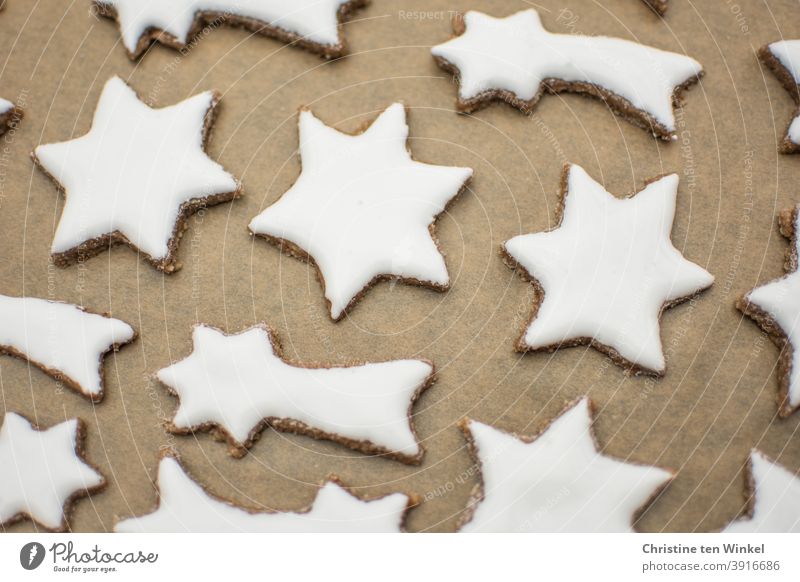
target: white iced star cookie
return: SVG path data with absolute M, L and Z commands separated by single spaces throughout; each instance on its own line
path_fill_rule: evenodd
M 0 429 L 0 528 L 21 520 L 28 518 L 47 530 L 62 531 L 68 528 L 67 518 L 73 501 L 102 489 L 105 485 L 104 477 L 83 458 L 84 424 L 78 419 L 71 419 L 46 429 L 39 429 L 22 416 L 12 412 L 7 412 Z
M 209 492 L 187 474 L 178 459 L 173 456 L 164 456 L 159 463 L 158 482 L 159 501 L 157 508 L 149 514 L 120 521 L 115 525 L 114 532 L 180 533 L 185 532 L 226 533 L 249 532 L 298 533 L 347 532 L 358 533 L 403 532 L 406 513 L 413 501 L 405 494 L 397 493 L 370 500 L 360 499 L 351 493 L 334 478 L 323 484 L 310 507 L 293 512 L 257 511 L 238 506 Z
M 798 251 L 800 243 L 798 239 L 798 222 L 800 210 L 796 207 L 780 213 L 778 219 L 780 230 L 783 235 L 791 240 L 787 251 L 785 265 L 786 275 L 754 289 L 739 299 L 736 304 L 737 308 L 750 317 L 768 334 L 781 351 L 779 358 L 779 413 L 781 417 L 787 417 L 800 408 L 800 339 L 800 273 L 798 273 Z
M 463 421 L 461 426 L 469 445 L 470 451 L 480 471 L 480 481 L 460 522 L 461 532 L 631 532 L 639 515 L 674 476 L 671 472 L 656 467 L 634 464 L 611 458 L 598 451 L 592 430 L 592 405 L 587 397 L 571 405 L 542 432 L 534 438 L 519 437 L 473 420 Z
M 731 522 L 723 531 L 727 533 L 800 533 L 800 478 L 772 460 L 758 450 L 752 450 L 750 457 L 747 477 L 748 517 Z
M 676 126 L 673 108 L 683 90 L 698 80 L 702 72 L 701 64 L 686 56 L 661 50 L 618 38 L 549 33 L 542 25 L 538 12 L 533 9 L 526 9 L 504 18 L 497 18 L 472 10 L 454 21 L 456 37 L 445 43 L 433 47 L 432 53 L 439 65 L 459 77 L 458 109 L 471 113 L 495 99 L 502 100 L 526 112 L 531 112 L 545 91 L 556 93 L 565 91 L 589 94 L 604 100 L 618 114 L 663 139 L 674 139 Z
M 103 360 L 105 355 L 132 341 L 136 335 L 135 329 L 123 321 L 90 312 L 71 304 L 29 297 L 18 298 L 0 295 L 0 353 L 6 353 L 26 360 L 96 403 L 103 398 Z
M 213 122 L 219 95 L 210 90 L 171 106 L 154 110 L 139 100 L 135 92 L 121 78 L 114 76 L 106 83 L 97 106 L 90 131 L 84 136 L 64 142 L 37 146 L 32 155 L 35 161 L 64 191 L 66 199 L 51 248 L 54 260 L 61 266 L 100 252 L 115 243 L 124 243 L 138 250 L 159 270 L 171 272 L 178 268 L 175 256 L 186 216 L 200 208 L 231 200 L 240 194 L 238 181 L 205 153 L 205 145 Z
M 769 44 L 760 48 L 758 54 L 760 59 L 776 76 L 800 109 L 800 40 L 786 40 Z M 788 127 L 779 149 L 783 153 L 793 153 L 800 152 L 800 111 L 798 111 Z
M 193 331 L 194 351 L 187 358 L 159 371 L 157 378 L 178 397 L 180 404 L 168 428 L 179 435 L 209 428 L 218 431 L 228 440 L 233 456 L 243 456 L 267 424 L 275 429 L 338 442 L 353 449 L 370 454 L 383 455 L 407 463 L 419 463 L 423 454 L 411 424 L 411 408 L 418 397 L 434 380 L 434 366 L 425 360 L 400 360 L 335 367 L 313 366 L 290 362 L 284 359 L 276 336 L 267 325 L 255 326 L 237 334 L 229 335 L 207 325 L 197 325 Z
M 562 180 L 562 206 L 559 226 L 550 231 L 518 236 L 504 243 L 502 251 L 509 263 L 536 285 L 538 304 L 516 347 L 519 352 L 549 350 L 561 347 L 589 344 L 609 356 L 618 364 L 635 372 L 663 376 L 666 364 L 661 344 L 659 319 L 662 311 L 694 296 L 713 284 L 713 276 L 697 265 L 685 259 L 670 240 L 678 187 L 678 175 L 672 174 L 656 179 L 630 198 L 618 199 L 608 192 L 579 166 L 567 165 Z
M 404 105 L 395 103 L 382 112 L 363 133 L 350 136 L 326 125 L 306 109 L 299 114 L 299 149 L 303 170 L 294 185 L 276 202 L 252 220 L 249 228 L 255 234 L 263 236 L 301 258 L 311 258 L 318 269 L 332 318 L 337 322 L 373 284 L 383 279 L 397 279 L 443 291 L 449 287 L 449 275 L 433 231 L 435 220 L 465 188 L 472 175 L 471 168 L 438 166 L 415 161 L 407 148 L 408 130 Z
M 345 53 L 345 44 L 340 32 L 340 24 L 355 10 L 366 5 L 369 0 L 92 0 L 100 14 L 115 19 L 118 23 L 124 45 L 131 59 L 139 58 L 155 40 L 182 51 L 207 23 L 225 23 L 305 48 L 326 58 L 339 57 Z

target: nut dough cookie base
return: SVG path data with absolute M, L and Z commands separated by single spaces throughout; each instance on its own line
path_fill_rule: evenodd
M 468 420 L 464 419 L 458 423 L 467 443 L 468 452 L 474 464 L 478 469 L 478 482 L 474 487 L 467 502 L 466 508 L 462 513 L 456 524 L 456 531 L 460 530 L 473 519 L 475 511 L 485 497 L 483 473 L 477 445 L 469 429 Z M 541 436 L 562 416 L 581 402 L 584 397 L 580 397 L 567 403 L 559 414 L 544 424 L 540 430 L 532 436 L 522 436 L 512 432 L 501 431 L 508 435 L 529 445 Z M 675 471 L 666 469 L 673 477 L 663 485 L 654 491 L 651 497 L 634 513 L 631 525 L 635 529 L 636 522 L 675 477 Z M 598 444 L 594 429 L 589 429 L 590 436 L 599 455 L 603 448 Z M 596 407 L 592 399 L 588 399 L 589 414 L 593 424 Z M 645 466 L 637 463 L 630 463 L 642 466 Z
M 780 350 L 778 361 L 779 374 L 778 378 L 779 392 L 777 399 L 779 416 L 785 419 L 800 409 L 800 406 L 792 407 L 789 403 L 790 376 L 792 368 L 793 348 L 786 334 L 777 323 L 769 314 L 753 303 L 747 300 L 746 295 L 742 295 L 737 301 L 735 305 L 744 314 L 754 320 Z M 798 208 L 792 208 L 780 212 L 778 216 L 779 229 L 782 235 L 791 241 L 785 255 L 784 269 L 787 274 L 797 271 L 798 265 L 797 238 L 798 234 L 795 229 L 795 223 L 798 213 Z
M 617 350 L 590 337 L 575 338 L 570 340 L 537 348 L 530 347 L 525 344 L 524 339 L 527 329 L 536 318 L 539 309 L 545 297 L 545 291 L 537 280 L 509 254 L 503 245 L 500 252 L 501 256 L 506 264 L 520 274 L 521 278 L 534 286 L 534 304 L 530 315 L 524 325 L 515 345 L 515 351 L 519 353 L 538 352 L 553 352 L 558 349 L 588 345 L 609 357 L 614 363 L 633 375 L 644 375 L 656 377 L 664 377 L 666 370 L 656 371 L 631 362 L 620 355 Z M 568 191 L 568 178 L 571 164 L 566 164 L 562 171 L 559 199 L 556 211 L 557 224 L 547 232 L 558 229 L 563 219 L 565 201 Z M 706 289 L 702 289 L 694 293 L 671 301 L 665 302 L 662 306 L 658 316 L 659 321 L 665 310 L 691 300 L 700 295 Z M 648 185 L 664 177 L 664 174 L 648 179 L 642 188 L 627 198 L 632 198 Z
M 63 506 L 62 523 L 58 528 L 53 529 L 46 527 L 26 512 L 16 514 L 4 522 L 0 523 L 0 531 L 4 531 L 7 527 L 24 520 L 28 520 L 35 524 L 36 528 L 50 532 L 65 532 L 70 531 L 69 520 L 76 502 L 83 498 L 99 492 L 106 488 L 108 481 L 100 470 L 86 458 L 85 453 L 86 424 L 81 418 L 74 418 L 77 422 L 75 453 L 78 459 L 101 476 L 103 481 L 96 486 L 76 491 L 68 497 Z M 37 431 L 48 430 L 34 423 L 26 416 L 18 412 L 14 413 L 23 418 Z
M 49 367 L 29 358 L 27 355 L 9 346 L 0 345 L 0 354 L 8 355 L 29 363 L 57 381 L 61 382 L 78 394 L 86 398 L 95 404 L 101 402 L 105 394 L 105 378 L 104 363 L 105 359 L 109 354 L 118 352 L 120 348 L 136 340 L 138 336 L 136 329 L 133 329 L 133 335 L 129 340 L 112 344 L 108 349 L 100 354 L 99 362 L 100 392 L 96 394 L 88 394 L 79 383 L 60 371 Z M 97 313 L 82 307 L 76 305 L 77 308 L 84 312 L 110 318 L 111 316 L 106 313 Z
M 162 259 L 157 259 L 144 252 L 118 230 L 86 241 L 66 252 L 50 254 L 57 267 L 65 268 L 75 263 L 84 261 L 120 244 L 130 247 L 157 269 L 168 274 L 181 270 L 182 266 L 176 257 L 181 238 L 188 227 L 186 223 L 189 216 L 202 209 L 233 200 L 241 196 L 242 186 L 239 182 L 237 190 L 188 201 L 181 205 L 168 246 L 167 255 Z M 206 113 L 202 137 L 202 148 L 206 149 L 217 114 L 217 109 L 221 96 L 218 91 L 212 91 L 213 97 L 211 105 Z M 54 183 L 59 191 L 66 197 L 67 195 L 63 187 L 45 168 L 33 151 L 31 157 L 40 170 Z
M 652 133 L 656 137 L 666 141 L 674 141 L 675 134 L 649 114 L 636 108 L 626 99 L 596 84 L 584 82 L 569 82 L 559 79 L 547 78 L 542 80 L 538 92 L 529 100 L 522 100 L 510 91 L 502 89 L 490 89 L 471 99 L 463 100 L 458 96 L 455 108 L 462 113 L 471 113 L 487 106 L 495 100 L 504 102 L 528 115 L 532 113 L 544 93 L 556 94 L 564 92 L 578 93 L 595 97 L 604 102 L 616 114 L 634 125 Z M 679 109 L 682 105 L 682 93 L 700 80 L 704 73 L 702 70 L 699 75 L 686 81 L 674 89 L 672 97 L 673 106 Z M 440 68 L 454 75 L 456 81 L 460 83 L 460 72 L 458 67 L 441 57 L 433 56 Z M 466 30 L 463 15 L 459 14 L 453 18 L 454 37 L 462 35 Z
M 666 13 L 668 6 L 668 0 L 641 0 L 655 12 L 662 17 Z
M 174 458 L 186 475 L 210 498 L 225 504 L 233 508 L 244 511 L 252 515 L 289 513 L 302 514 L 309 513 L 313 508 L 316 501 L 316 495 L 308 505 L 296 510 L 283 511 L 258 509 L 237 504 L 231 500 L 213 493 L 203 482 L 195 477 L 185 466 L 177 452 L 171 449 L 165 449 L 158 456 L 159 464 L 162 459 L 170 457 Z M 380 500 L 393 494 L 392 493 L 375 496 L 362 496 L 353 489 L 344 484 L 337 475 L 331 474 L 321 483 L 320 488 L 327 482 L 334 482 L 348 493 L 359 500 L 368 502 Z M 421 500 L 417 494 L 402 492 L 410 500 L 402 516 L 400 526 L 401 532 L 406 532 L 406 526 L 409 510 L 420 504 Z M 158 482 L 154 481 L 154 486 L 156 490 L 157 499 L 155 505 L 143 515 L 148 515 L 158 510 L 160 506 L 161 495 Z M 116 518 L 115 525 L 123 520 Z M 157 475 L 158 463 L 155 470 Z
M 209 432 L 217 442 L 228 442 L 230 455 L 236 458 L 243 458 L 249 450 L 261 437 L 265 429 L 269 427 L 279 432 L 285 432 L 338 443 L 348 448 L 365 454 L 388 458 L 410 465 L 419 465 L 426 451 L 420 443 L 418 455 L 408 455 L 389 450 L 370 441 L 355 440 L 333 433 L 327 432 L 293 419 L 273 417 L 268 417 L 261 420 L 250 432 L 246 440 L 240 443 L 226 430 L 214 422 L 207 422 L 187 428 L 176 427 L 170 420 L 166 424 L 167 430 L 173 434 L 185 436 L 198 432 Z M 316 369 L 357 366 L 375 362 L 352 361 L 339 366 L 319 365 L 313 363 L 292 361 L 285 356 L 279 339 L 273 328 L 267 324 L 263 323 L 246 329 L 262 328 L 267 334 L 275 354 L 287 364 L 297 368 Z M 420 359 L 430 366 L 432 371 L 412 396 L 407 413 L 410 431 L 419 444 L 419 438 L 412 420 L 412 410 L 419 397 L 436 382 L 436 367 L 430 360 Z M 159 381 L 171 394 L 180 400 L 176 391 L 169 386 Z M 219 328 L 213 328 L 223 333 Z
M 23 109 L 15 106 L 0 115 L 0 135 L 2 135 L 21 121 L 24 115 Z
M 789 127 L 796 116 L 800 115 L 800 86 L 798 86 L 790 72 L 771 51 L 768 45 L 764 45 L 757 51 L 758 57 L 762 63 L 769 68 L 789 94 L 797 105 L 794 115 L 787 124 L 787 128 L 782 141 L 778 147 L 779 153 L 791 154 L 800 152 L 800 145 L 793 142 L 789 137 Z
M 345 318 L 370 289 L 381 282 L 390 281 L 395 281 L 414 286 L 426 288 L 441 292 L 447 292 L 450 288 L 450 284 L 443 285 L 428 281 L 388 274 L 382 274 L 376 276 L 359 291 L 342 311 L 341 315 L 335 318 L 331 317 L 334 322 L 338 322 Z M 328 313 L 331 314 L 332 304 L 325 294 L 325 282 L 324 277 L 313 257 L 297 245 L 285 239 L 264 234 L 255 234 L 271 243 L 287 254 L 297 259 L 308 263 L 314 267 L 317 278 L 323 289 L 323 296 Z M 446 258 L 446 254 L 442 248 L 436 233 L 436 225 L 440 217 L 448 212 L 451 206 L 460 199 L 471 183 L 472 179 L 470 176 L 464 183 L 457 193 L 447 202 L 441 212 L 434 216 L 433 221 L 428 228 L 431 237 L 441 255 Z M 357 136 L 365 133 L 374 120 L 366 121 L 355 133 L 347 135 Z M 408 139 L 405 145 L 412 160 L 421 163 L 428 163 L 416 159 L 408 146 Z M 406 107 L 406 117 L 410 115 L 410 110 Z M 293 184 L 296 183 L 302 173 L 302 170 Z M 308 110 L 305 106 L 299 111 Z M 291 185 L 286 191 L 291 190 Z
M 310 41 L 298 34 L 263 22 L 255 19 L 222 12 L 200 11 L 195 14 L 194 24 L 187 37 L 189 43 L 185 44 L 169 33 L 157 28 L 150 28 L 139 38 L 135 53 L 125 50 L 131 60 L 138 60 L 156 41 L 179 51 L 185 49 L 198 35 L 207 24 L 217 21 L 222 21 L 230 26 L 239 27 L 254 33 L 278 40 L 282 42 L 303 48 L 326 59 L 338 58 L 346 54 L 346 44 L 342 38 L 337 45 L 324 45 Z M 339 8 L 338 15 L 339 27 L 350 18 L 353 12 L 368 5 L 371 0 L 351 0 Z M 99 15 L 115 20 L 117 28 L 121 31 L 116 9 L 110 5 L 95 1 L 94 6 Z

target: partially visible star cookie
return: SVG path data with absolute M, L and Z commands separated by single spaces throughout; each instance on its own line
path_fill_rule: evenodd
M 124 45 L 131 59 L 138 59 L 156 41 L 182 51 L 206 24 L 219 22 L 242 27 L 250 31 L 300 46 L 327 58 L 339 57 L 345 53 L 345 43 L 341 36 L 340 25 L 353 11 L 368 4 L 368 0 L 92 0 L 100 14 L 117 20 Z
M 156 510 L 143 516 L 126 519 L 117 523 L 114 530 L 121 533 L 139 532 L 156 533 L 204 532 L 208 533 L 265 532 L 287 533 L 298 532 L 356 532 L 360 533 L 403 532 L 406 513 L 413 502 L 406 494 L 397 493 L 370 500 L 361 499 L 351 493 L 334 478 L 325 483 L 320 489 L 312 505 L 304 510 L 292 512 L 259 511 L 243 508 L 209 492 L 186 473 L 179 460 L 173 456 L 165 456 L 160 461 L 158 475 L 159 502 Z
M 0 505 L 0 528 L 28 517 L 46 530 L 61 531 L 68 529 L 67 517 L 72 503 L 79 498 L 100 490 L 105 486 L 105 478 L 83 458 L 84 425 L 79 419 L 71 419 L 46 429 L 39 429 L 22 416 L 13 412 L 7 412 L 0 428 Z
M 789 125 L 783 140 L 779 147 L 779 151 L 783 153 L 795 153 L 800 151 L 800 40 L 786 40 L 765 45 L 759 49 L 758 54 L 760 59 L 776 76 L 798 106 L 798 110 Z
M 561 190 L 562 202 L 558 226 L 550 231 L 518 236 L 504 243 L 502 251 L 508 262 L 537 287 L 537 305 L 516 347 L 519 352 L 551 350 L 561 347 L 589 344 L 609 356 L 618 364 L 634 372 L 660 376 L 665 373 L 666 363 L 661 344 L 659 318 L 663 310 L 690 298 L 713 284 L 713 276 L 699 266 L 685 259 L 670 241 L 678 188 L 678 176 L 673 174 L 654 179 L 631 198 L 617 199 L 578 166 L 568 164 L 563 174 Z
M 17 107 L 11 102 L 0 97 L 0 135 L 4 134 L 7 131 L 23 117 L 23 110 Z
M 747 480 L 748 516 L 730 523 L 723 531 L 727 533 L 800 533 L 800 478 L 772 460 L 758 450 L 752 450 L 747 470 Z
M 344 134 L 326 125 L 306 109 L 299 114 L 299 149 L 303 170 L 293 186 L 276 202 L 252 220 L 249 228 L 254 234 L 263 236 L 298 257 L 312 259 L 318 270 L 332 318 L 337 322 L 372 285 L 383 279 L 397 279 L 443 291 L 449 288 L 449 275 L 434 234 L 434 221 L 465 188 L 472 175 L 471 168 L 436 166 L 414 160 L 407 147 L 409 129 L 403 104 L 395 103 L 388 108 L 359 135 Z
M 592 406 L 588 398 L 583 398 L 571 405 L 542 432 L 534 438 L 519 437 L 473 420 L 465 420 L 461 426 L 469 445 L 470 451 L 480 471 L 480 481 L 460 522 L 461 532 L 631 532 L 640 513 L 673 478 L 673 473 L 660 468 L 629 463 L 602 454 L 598 449 L 592 431 Z
M 455 20 L 454 26 L 457 36 L 449 41 L 433 47 L 432 54 L 440 66 L 458 77 L 459 85 L 457 106 L 461 111 L 469 112 L 479 109 L 493 100 L 501 100 L 526 112 L 532 111 L 545 91 L 555 93 L 567 91 L 588 94 L 602 99 L 618 114 L 663 139 L 675 139 L 676 122 L 673 107 L 683 90 L 697 81 L 702 74 L 701 64 L 687 56 L 658 49 L 619 38 L 549 33 L 542 25 L 538 12 L 532 8 L 501 18 L 496 18 L 477 11 L 470 11 Z
M 99 402 L 104 396 L 103 361 L 105 355 L 132 341 L 136 335 L 135 330 L 124 321 L 93 313 L 71 304 L 29 297 L 18 298 L 0 295 L 0 353 L 5 353 L 25 359 L 74 390 L 95 402 Z
M 55 262 L 62 266 L 98 253 L 116 243 L 124 243 L 136 249 L 159 270 L 171 272 L 179 267 L 175 256 L 187 216 L 200 208 L 228 201 L 239 195 L 240 187 L 238 181 L 205 153 L 205 145 L 212 126 L 219 97 L 216 92 L 208 91 L 171 106 L 154 110 L 138 99 L 136 94 L 121 78 L 114 76 L 106 83 L 100 98 L 89 134 L 68 141 L 37 146 L 32 155 L 35 162 L 63 189 L 66 199 L 51 248 Z
M 800 327 L 800 274 L 798 270 L 799 229 L 800 206 L 779 213 L 778 221 L 781 233 L 791 241 L 786 254 L 785 268 L 787 275 L 755 288 L 737 301 L 736 307 L 750 317 L 768 334 L 781 351 L 779 359 L 779 413 L 781 417 L 787 417 L 800 408 Z
M 410 416 L 412 406 L 421 393 L 434 381 L 434 365 L 425 360 L 398 360 L 342 366 L 315 366 L 284 360 L 276 335 L 265 324 L 229 336 L 211 326 L 197 325 L 193 332 L 194 351 L 187 358 L 157 372 L 157 378 L 179 397 L 180 403 L 170 424 L 170 430 L 179 434 L 211 428 L 227 438 L 234 456 L 243 456 L 267 424 L 275 429 L 334 441 L 367 454 L 383 455 L 408 463 L 419 463 L 424 451 L 417 441 Z

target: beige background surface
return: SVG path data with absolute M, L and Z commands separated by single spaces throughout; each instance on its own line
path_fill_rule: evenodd
M 20 360 L 0 357 L 1 408 L 22 412 L 46 426 L 77 415 L 88 423 L 88 456 L 110 480 L 107 490 L 77 504 L 72 521 L 74 531 L 108 531 L 116 518 L 147 512 L 156 501 L 152 483 L 160 447 L 175 446 L 191 472 L 217 493 L 249 506 L 290 509 L 308 505 L 319 482 L 332 472 L 365 494 L 410 491 L 427 500 L 409 514 L 411 531 L 451 531 L 476 479 L 456 421 L 468 415 L 511 431 L 533 434 L 571 399 L 588 393 L 598 406 L 597 435 L 607 454 L 676 469 L 680 474 L 637 524 L 643 531 L 716 530 L 743 509 L 743 467 L 750 447 L 758 447 L 794 471 L 800 469 L 800 417 L 776 419 L 776 348 L 732 307 L 736 297 L 758 283 L 781 275 L 786 244 L 775 227 L 775 212 L 799 200 L 800 157 L 778 156 L 776 146 L 795 109 L 791 98 L 756 60 L 754 49 L 776 39 L 800 37 L 800 6 L 793 0 L 673 1 L 664 21 L 637 0 L 544 0 L 536 4 L 549 30 L 619 36 L 691 55 L 703 63 L 707 76 L 686 94 L 678 143 L 663 143 L 608 112 L 601 103 L 577 95 L 546 96 L 530 119 L 500 103 L 469 117 L 454 114 L 455 86 L 429 55 L 429 47 L 450 37 L 450 10 L 476 8 L 501 16 L 533 4 L 517 1 L 376 0 L 344 28 L 352 55 L 340 62 L 326 62 L 313 55 L 231 27 L 214 30 L 186 55 L 158 46 L 138 64 L 127 60 L 113 21 L 93 17 L 87 0 L 9 0 L 0 16 L 0 94 L 26 109 L 21 127 L 0 139 L 0 293 L 67 300 L 122 318 L 137 327 L 139 339 L 106 362 L 106 400 L 95 406 Z M 344 322 L 330 323 L 313 269 L 247 233 L 248 220 L 275 200 L 298 176 L 296 110 L 306 104 L 328 123 L 350 132 L 396 99 L 411 107 L 411 147 L 418 160 L 475 168 L 473 186 L 437 226 L 454 285 L 449 293 L 384 283 L 371 290 Z M 664 315 L 661 327 L 669 368 L 665 379 L 630 378 L 597 351 L 580 347 L 524 357 L 511 351 L 532 302 L 531 288 L 502 263 L 497 250 L 503 239 L 552 226 L 562 164 L 576 161 L 619 196 L 629 195 L 655 174 L 678 172 L 682 177 L 673 237 L 676 247 L 718 277 L 712 290 Z M 103 83 L 113 74 L 119 74 L 156 107 L 170 104 L 205 89 L 216 88 L 225 95 L 208 151 L 244 182 L 244 198 L 191 219 L 179 253 L 184 270 L 165 277 L 122 246 L 77 266 L 58 270 L 48 260 L 48 249 L 63 201 L 51 183 L 27 157 L 33 146 L 86 133 Z M 234 332 L 261 320 L 275 326 L 291 358 L 332 363 L 422 355 L 438 364 L 439 380 L 414 409 L 416 426 L 428 452 L 419 468 L 361 455 L 334 444 L 268 431 L 245 458 L 238 461 L 208 435 L 172 437 L 161 426 L 177 403 L 150 374 L 191 352 L 190 326 L 202 321 Z M 30 522 L 11 527 L 13 531 L 29 530 Z

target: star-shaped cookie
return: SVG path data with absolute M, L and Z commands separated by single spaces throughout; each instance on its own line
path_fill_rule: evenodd
M 474 492 L 461 523 L 461 532 L 632 532 L 638 515 L 673 478 L 673 473 L 656 467 L 634 464 L 611 458 L 599 452 L 592 431 L 592 406 L 588 398 L 583 398 L 571 405 L 540 434 L 533 438 L 519 437 L 473 420 L 466 420 L 461 424 L 472 455 L 480 470 L 480 483 Z
M 659 319 L 662 310 L 692 297 L 713 284 L 713 276 L 697 265 L 685 259 L 670 241 L 679 177 L 673 173 L 656 179 L 631 198 L 617 200 L 579 166 L 567 165 L 562 180 L 562 206 L 559 226 L 551 231 L 518 236 L 506 242 L 502 250 L 509 263 L 536 285 L 538 304 L 516 347 L 520 352 L 547 350 L 576 345 L 589 344 L 609 356 L 618 364 L 635 372 L 663 376 L 666 364 L 661 344 Z
M 64 266 L 84 257 L 99 253 L 113 243 L 124 243 L 136 249 L 158 269 L 170 273 L 178 267 L 175 256 L 186 216 L 200 208 L 231 200 L 239 194 L 240 184 L 205 152 L 205 144 L 212 125 L 219 96 L 213 91 L 204 92 L 172 106 L 154 110 L 139 100 L 135 92 L 121 78 L 114 76 L 106 83 L 95 112 L 91 130 L 84 136 L 64 142 L 38 146 L 32 154 L 35 162 L 63 189 L 66 199 L 51 248 L 55 263 Z
M 0 353 L 5 353 L 25 359 L 74 390 L 95 402 L 102 400 L 104 387 L 102 367 L 105 355 L 132 341 L 136 335 L 135 329 L 123 321 L 87 311 L 77 305 L 29 297 L 18 298 L 0 295 Z
M 773 72 L 798 106 L 798 111 L 788 127 L 783 140 L 779 147 L 779 151 L 783 153 L 793 153 L 800 152 L 800 40 L 784 40 L 761 47 L 758 52 L 759 59 Z
M 779 361 L 779 415 L 785 418 L 800 408 L 800 350 L 798 344 L 800 340 L 800 274 L 798 270 L 798 251 L 800 243 L 798 239 L 798 220 L 800 216 L 800 206 L 780 213 L 778 219 L 781 233 L 791 240 L 785 263 L 786 275 L 754 289 L 739 299 L 736 304 L 737 308 L 750 317 L 766 332 L 781 350 Z
M 197 325 L 193 332 L 194 351 L 187 358 L 159 371 L 156 377 L 179 397 L 180 403 L 169 428 L 179 434 L 213 428 L 227 438 L 234 456 L 243 456 L 267 424 L 276 429 L 335 441 L 365 453 L 383 455 L 408 463 L 418 463 L 423 454 L 411 424 L 410 411 L 418 396 L 433 383 L 434 365 L 424 360 L 399 360 L 334 367 L 305 365 L 284 360 L 276 335 L 264 324 L 230 336 L 210 326 Z
M 299 114 L 299 150 L 303 168 L 295 184 L 276 202 L 251 221 L 250 230 L 302 258 L 312 259 L 318 270 L 332 318 L 338 322 L 369 287 L 383 279 L 396 279 L 441 290 L 449 288 L 449 278 L 444 259 L 439 250 L 433 229 L 435 220 L 464 188 L 473 174 L 470 168 L 438 166 L 419 162 L 413 159 L 407 147 L 408 129 L 404 105 L 396 103 L 387 108 L 363 133 L 356 135 L 342 133 L 326 125 L 306 109 Z
M 12 412 L 7 412 L 0 428 L 0 504 L 0 528 L 28 517 L 43 528 L 53 531 L 62 531 L 68 529 L 67 518 L 71 504 L 79 498 L 102 489 L 106 485 L 103 476 L 82 458 L 85 427 L 79 419 L 71 419 L 46 429 L 39 429 L 22 416 Z
M 156 41 L 183 51 L 208 23 L 213 28 L 226 23 L 305 48 L 327 58 L 339 57 L 345 53 L 345 45 L 340 33 L 340 25 L 354 10 L 367 4 L 369 0 L 92 0 L 99 13 L 118 22 L 124 45 L 131 59 L 137 59 Z
M 210 493 L 188 475 L 177 458 L 167 455 L 160 461 L 158 473 L 159 504 L 156 510 L 146 515 L 123 520 L 116 524 L 115 531 L 124 533 L 135 532 L 161 533 L 200 532 L 212 533 L 261 532 L 289 533 L 294 532 L 350 532 L 357 533 L 399 532 L 403 530 L 406 512 L 413 501 L 405 494 L 397 493 L 371 500 L 363 500 L 353 495 L 333 478 L 321 487 L 311 507 L 295 512 L 256 511 L 243 508 Z
M 555 93 L 567 91 L 591 95 L 602 99 L 618 114 L 663 139 L 675 139 L 676 122 L 673 107 L 683 90 L 698 80 L 702 73 L 702 66 L 692 58 L 618 38 L 551 33 L 544 29 L 537 10 L 527 9 L 503 18 L 497 18 L 472 10 L 454 21 L 456 37 L 432 48 L 432 54 L 441 67 L 459 78 L 458 109 L 467 112 L 475 111 L 497 98 L 525 112 L 531 112 L 545 91 Z
M 730 523 L 723 531 L 727 533 L 800 533 L 800 478 L 770 459 L 758 450 L 753 450 L 750 456 L 747 478 L 748 517 Z

